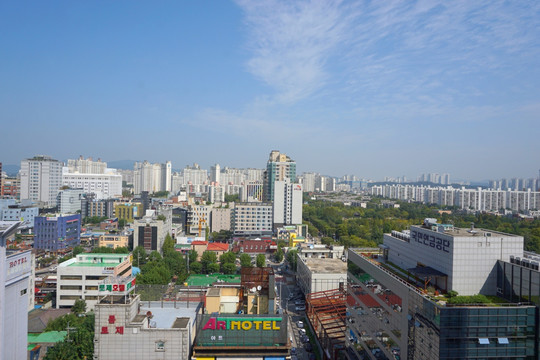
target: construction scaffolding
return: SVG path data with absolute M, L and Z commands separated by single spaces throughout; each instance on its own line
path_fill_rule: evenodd
M 306 314 L 310 322 L 322 348 L 325 359 L 338 359 L 340 352 L 345 350 L 346 315 L 347 309 L 347 294 L 344 288 L 340 287 L 339 289 L 330 290 L 312 293 L 306 296 Z

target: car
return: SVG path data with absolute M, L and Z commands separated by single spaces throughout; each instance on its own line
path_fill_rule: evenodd
M 299 330 L 299 334 L 301 335 L 305 335 L 306 334 L 306 330 L 302 328 L 300 329 Z
M 306 307 L 304 306 L 296 306 L 295 309 L 297 311 L 305 311 L 306 309 Z
M 301 337 L 301 341 L 304 343 L 308 343 L 309 341 L 309 337 L 308 339 L 307 335 L 302 335 Z
M 298 328 L 303 328 L 304 324 L 303 325 L 303 321 L 298 321 L 297 324 Z
M 296 302 L 295 300 L 295 305 L 305 305 L 305 302 L 302 300 L 297 300 Z
M 293 355 L 296 355 L 297 351 L 296 347 L 292 347 L 290 352 L 292 356 Z

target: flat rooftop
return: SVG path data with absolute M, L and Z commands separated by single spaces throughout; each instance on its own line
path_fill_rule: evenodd
M 241 284 L 241 275 L 233 275 L 211 274 L 207 275 L 191 275 L 185 282 L 190 286 L 209 286 L 213 284 L 218 282 L 227 283 L 236 283 Z
M 313 258 L 307 258 L 303 259 L 308 268 L 314 273 L 347 273 L 347 263 L 339 259 L 335 259 L 331 258 L 327 259 Z
M 488 229 L 476 228 L 472 229 L 468 228 L 462 228 L 454 227 L 446 231 L 440 233 L 442 233 L 456 237 L 471 237 L 476 236 L 481 237 L 490 236 L 494 237 L 498 236 L 509 237 L 515 237 L 517 238 L 522 236 L 517 235 L 500 232 Z M 414 225 L 410 227 L 412 228 L 414 227 L 428 230 L 432 230 L 421 225 Z M 436 231 L 435 229 L 431 231 Z

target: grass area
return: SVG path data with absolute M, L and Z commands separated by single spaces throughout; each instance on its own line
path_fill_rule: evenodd
M 315 355 L 317 359 L 318 360 L 322 360 L 322 356 L 317 345 L 317 340 L 315 336 L 311 331 L 311 329 L 309 325 L 308 324 L 309 320 L 305 316 L 302 321 L 304 322 L 304 328 L 312 346 L 312 351 Z

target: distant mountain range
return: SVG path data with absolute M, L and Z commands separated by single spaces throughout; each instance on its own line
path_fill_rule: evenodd
M 107 161 L 107 165 L 110 169 L 111 168 L 126 170 L 133 170 L 134 166 L 135 160 L 118 160 L 116 161 Z

